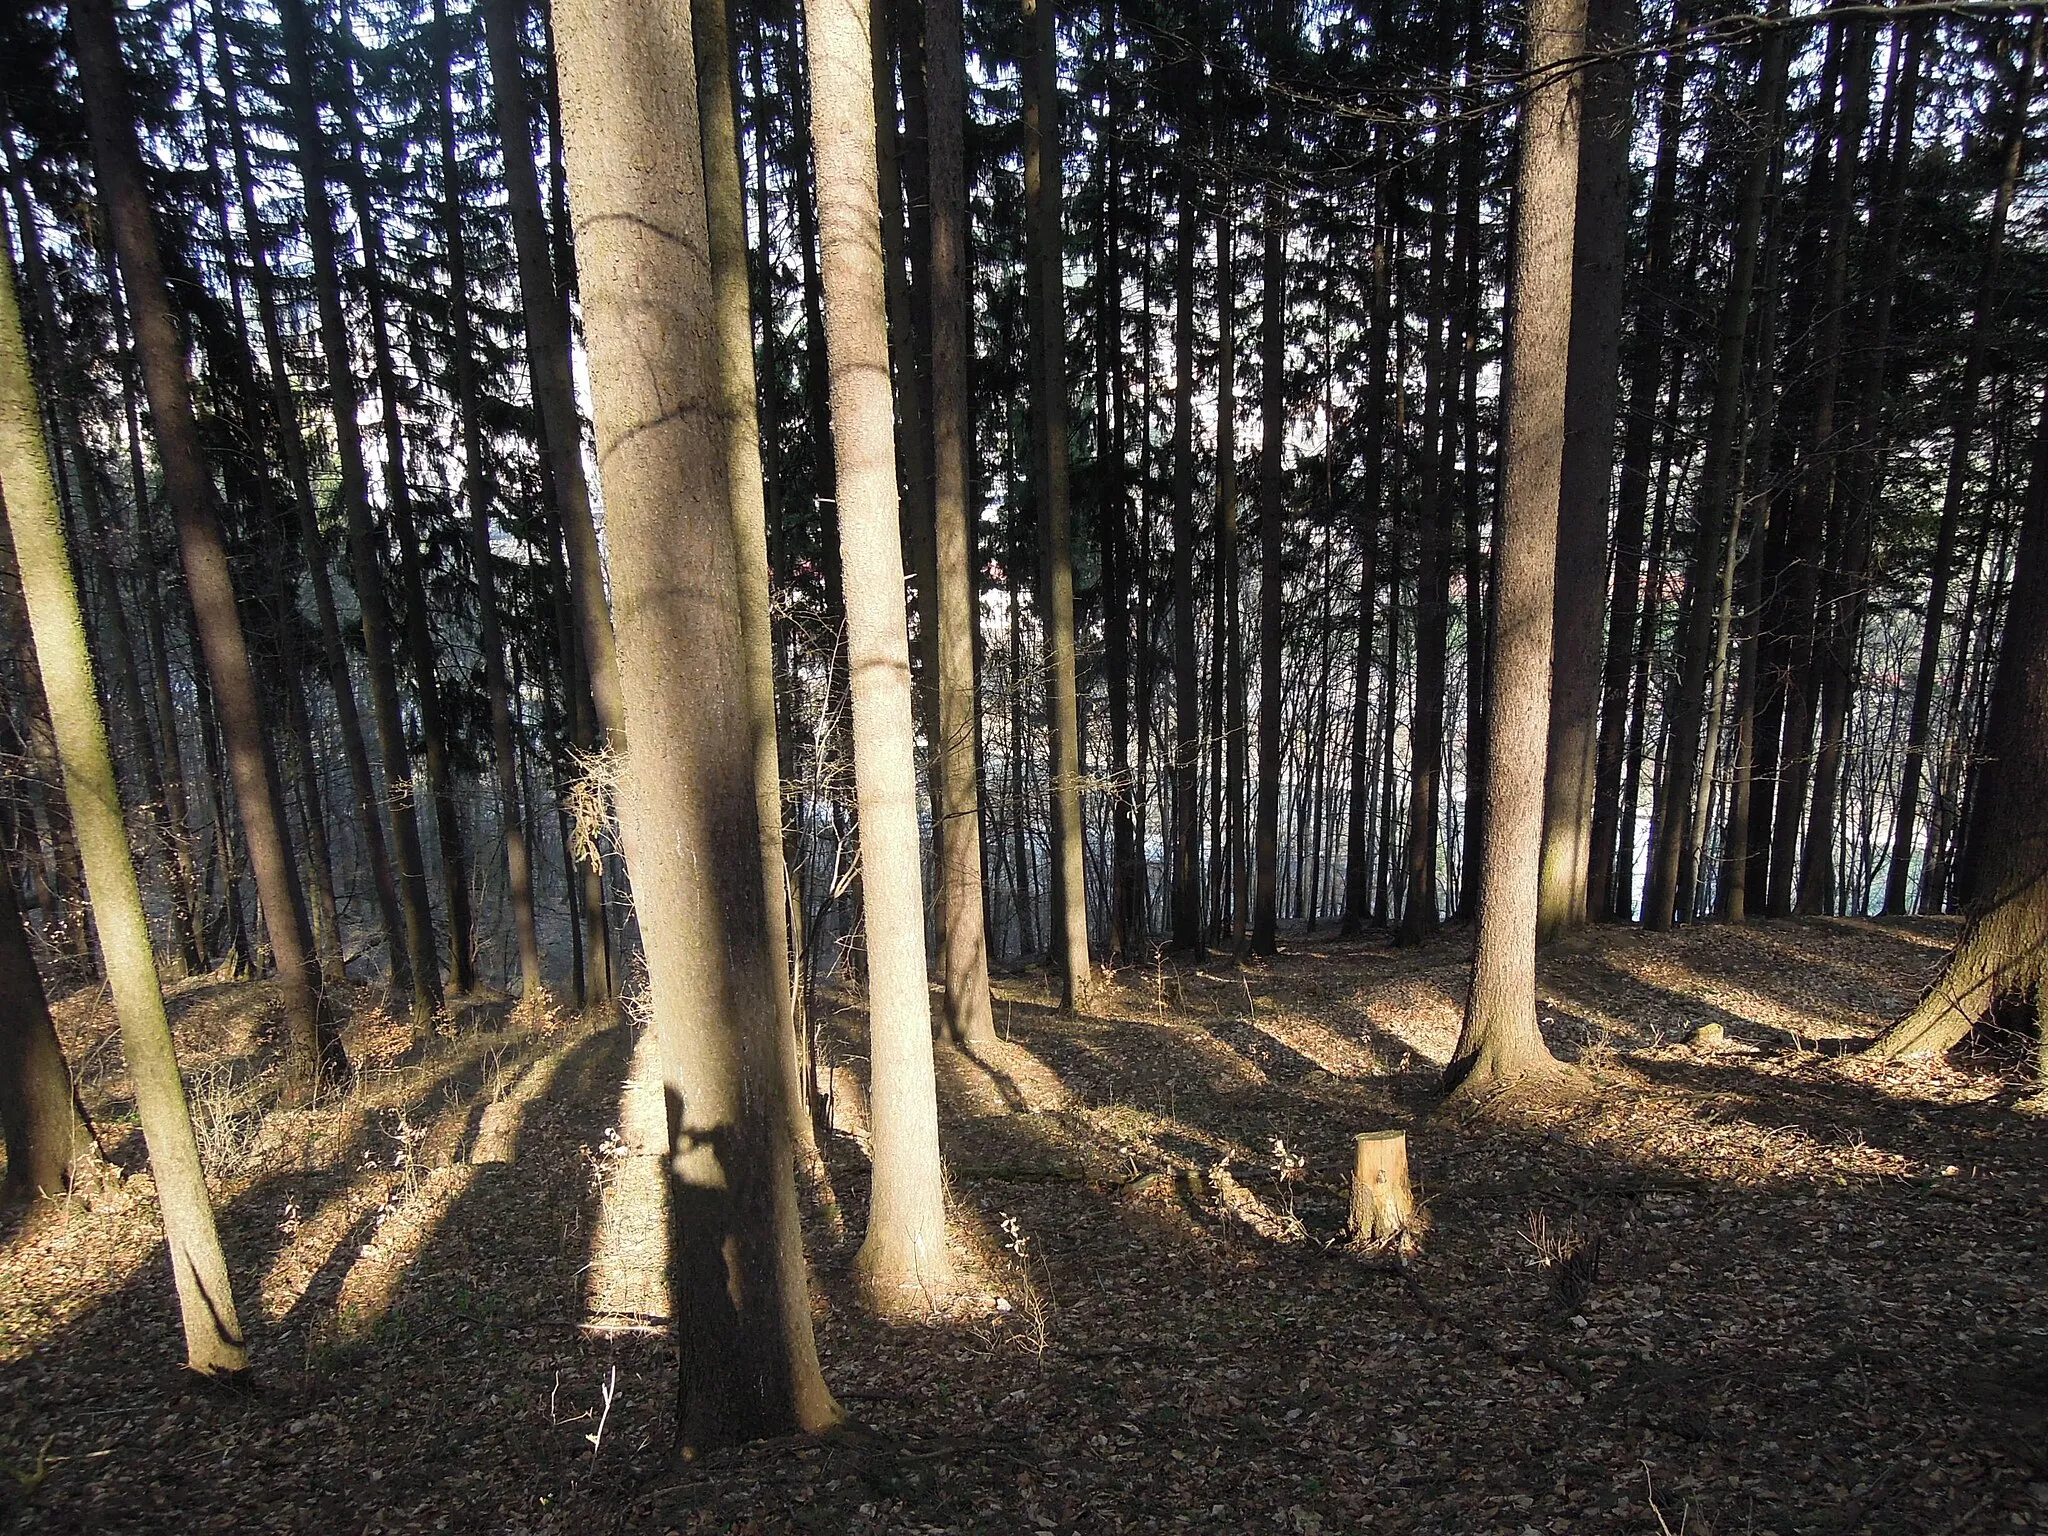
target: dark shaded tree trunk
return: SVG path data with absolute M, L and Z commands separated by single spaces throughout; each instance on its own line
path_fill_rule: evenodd
M 111 0 L 76 0 L 70 13 L 100 190 L 133 313 L 138 348 L 167 489 L 177 517 L 183 565 L 200 642 L 226 744 L 236 805 L 266 918 L 287 1024 L 289 1099 L 303 1103 L 347 1067 L 340 1040 L 323 1011 L 318 965 L 274 756 L 263 731 L 262 708 L 236 603 L 213 483 L 201 449 L 180 336 L 171 311 L 123 69 Z

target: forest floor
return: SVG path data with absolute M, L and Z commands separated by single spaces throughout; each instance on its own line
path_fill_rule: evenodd
M 1074 1532 L 1921 1532 L 2048 1530 L 2048 1313 L 2042 1264 L 2048 1113 L 1996 1059 L 1881 1069 L 1847 1054 L 1926 985 L 1956 931 L 1947 921 L 1814 921 L 1593 935 L 1544 959 L 1545 1030 L 1591 1091 L 1537 1112 L 1452 1121 L 1437 1113 L 1436 1075 L 1455 1035 L 1469 944 L 1458 931 L 1422 951 L 1296 938 L 1275 964 L 1124 970 L 1081 1019 L 1058 1017 L 1040 976 L 998 978 L 999 1048 L 938 1060 L 961 1284 L 904 1324 L 864 1311 L 847 1277 L 865 1206 L 861 1018 L 849 998 L 833 1014 L 836 1207 L 812 1189 L 808 1216 L 820 1354 L 857 1432 L 674 1460 L 674 1358 L 663 1329 L 660 1094 L 634 1030 L 488 1006 L 458 1010 L 423 1044 L 371 1009 L 349 1027 L 359 1083 L 322 1110 L 275 1111 L 274 1005 L 262 986 L 193 983 L 174 1008 L 257 1379 L 227 1392 L 184 1373 L 167 1271 L 110 1013 L 96 993 L 65 999 L 60 1028 L 123 1180 L 0 1233 L 0 1518 L 47 1531 Z M 1428 1228 L 1412 1258 L 1350 1252 L 1341 1239 L 1352 1134 L 1403 1127 Z M 1684 1043 L 1706 1023 L 1726 1027 L 1721 1048 Z

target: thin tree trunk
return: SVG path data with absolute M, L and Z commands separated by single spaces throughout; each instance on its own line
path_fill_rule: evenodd
M 1665 64 L 1658 100 L 1658 144 L 1651 181 L 1644 259 L 1638 279 L 1638 316 L 1624 357 L 1628 381 L 1614 533 L 1613 595 L 1602 679 L 1600 732 L 1596 752 L 1595 789 L 1590 837 L 1587 906 L 1594 920 L 1633 915 L 1631 880 L 1616 881 L 1617 865 L 1625 860 L 1632 869 L 1631 839 L 1620 835 L 1624 818 L 1633 826 L 1633 789 L 1624 805 L 1623 780 L 1640 760 L 1640 711 L 1631 705 L 1632 666 L 1636 657 L 1638 615 L 1643 599 L 1644 528 L 1650 499 L 1650 468 L 1656 443 L 1668 325 L 1671 248 L 1676 211 L 1678 159 L 1683 130 L 1685 85 L 1693 64 L 1690 52 L 1674 49 Z M 1673 20 L 1682 31 L 1689 5 Z
M 2026 53 L 2014 94 L 2012 122 L 2006 134 L 2003 165 L 1986 233 L 1966 341 L 1962 375 L 1956 394 L 1943 499 L 1930 576 L 1930 588 L 1917 668 L 1883 910 L 1887 915 L 1906 912 L 1921 783 L 1924 775 L 1956 543 L 1971 460 L 1971 450 L 1996 301 L 2008 213 L 2018 185 L 2034 81 L 2043 48 L 2043 15 L 2035 12 Z
M 412 785 L 412 770 L 400 711 L 381 567 L 378 561 L 358 417 L 360 403 L 334 242 L 334 211 L 329 190 L 329 153 L 319 119 L 306 0 L 281 0 L 280 8 L 307 211 L 305 225 L 315 270 L 315 281 L 354 582 L 360 614 L 374 720 L 384 774 L 399 904 L 403 920 L 414 1026 L 421 1029 L 441 1004 L 441 990 Z
M 527 358 L 568 559 L 570 592 L 600 731 L 607 744 L 621 729 L 617 650 L 583 461 L 583 428 L 571 368 L 571 329 L 565 291 L 575 278 L 568 262 L 552 258 L 542 215 L 519 40 L 525 0 L 481 0 L 521 296 Z M 595 1005 L 609 1001 L 608 989 L 590 999 Z
M 1354 937 L 1362 932 L 1374 909 L 1366 832 L 1368 809 L 1370 717 L 1369 677 L 1372 669 L 1376 586 L 1375 560 L 1381 505 L 1384 495 L 1382 457 L 1386 450 L 1387 426 L 1386 400 L 1392 261 L 1388 247 L 1389 225 L 1386 208 L 1387 181 L 1383 171 L 1375 182 L 1373 242 L 1370 257 L 1368 336 L 1368 378 L 1363 469 L 1354 536 L 1360 560 L 1349 775 L 1345 886 L 1341 936 Z M 1389 688 L 1381 699 L 1382 712 L 1391 715 L 1394 702 Z
M 84 625 L 42 434 L 9 255 L 0 248 L 0 476 L 7 488 L 6 516 L 52 720 L 125 1058 L 153 1174 L 184 1329 L 187 1365 L 203 1375 L 233 1375 L 247 1370 L 247 1356 L 188 1113 L 86 643 Z M 129 280 L 158 431 L 166 438 L 164 462 L 176 495 L 192 490 L 183 465 L 174 466 L 172 407 L 184 406 L 184 431 L 194 438 L 188 400 L 163 389 L 161 343 L 171 336 L 160 266 L 136 248 L 138 232 L 154 245 L 126 97 L 114 15 L 105 0 L 82 0 L 71 8 L 72 31 L 100 178 Z M 278 945 L 280 970 L 297 963 L 286 984 L 316 997 L 317 977 L 309 954 L 292 955 L 289 930 Z M 279 927 L 305 924 L 302 906 L 280 915 Z
M 164 476 L 177 517 L 185 576 L 226 743 L 236 802 L 268 925 L 287 1025 L 291 1101 L 311 1100 L 325 1078 L 346 1068 L 340 1042 L 323 1013 L 318 962 L 292 847 L 276 764 L 262 727 L 262 709 L 237 608 L 213 484 L 202 453 L 177 327 L 172 316 L 125 80 L 111 0 L 75 0 L 70 15 L 101 193 L 129 297 Z
M 1194 497 L 1193 391 L 1197 248 L 1200 242 L 1197 154 L 1192 127 L 1184 123 L 1180 148 L 1175 257 L 1172 536 L 1174 738 L 1168 773 L 1171 795 L 1170 872 L 1172 948 L 1199 955 L 1204 949 L 1200 917 L 1197 771 L 1200 733 L 1196 631 Z M 1262 953 L 1259 932 L 1255 918 L 1254 949 Z M 1266 758 L 1261 752 L 1262 787 L 1266 777 Z
M 755 733 L 738 588 L 740 573 L 718 407 L 715 313 L 688 7 L 677 0 L 556 0 L 568 167 L 585 262 L 582 289 L 609 537 L 616 552 L 620 685 L 630 736 L 621 796 L 669 1110 L 670 1273 L 681 1367 L 677 1438 L 686 1454 L 748 1439 L 825 1429 L 843 1417 L 819 1373 L 801 1248 L 774 993 L 784 983 L 773 972 L 760 859 Z
M 1022 0 L 1024 19 L 1031 30 L 1030 58 L 1025 71 L 1025 175 L 1037 279 L 1036 356 L 1038 364 L 1038 508 L 1044 575 L 1041 594 L 1046 656 L 1046 709 L 1052 756 L 1049 767 L 1052 942 L 1062 981 L 1062 1008 L 1070 1012 L 1082 1005 L 1092 980 L 1084 881 L 1085 847 L 1081 800 L 1081 776 L 1065 340 L 1065 302 L 1056 17 L 1053 0 Z
M 1278 822 L 1281 770 L 1283 537 L 1286 514 L 1285 498 L 1287 203 L 1277 178 L 1269 177 L 1262 193 L 1261 382 L 1262 435 L 1258 489 L 1260 548 L 1259 693 L 1251 953 L 1265 957 L 1277 954 L 1278 888 Z M 1273 9 L 1271 51 L 1276 54 L 1293 44 L 1294 9 L 1291 0 L 1283 0 Z M 1268 102 L 1267 139 L 1275 156 L 1285 143 L 1282 110 L 1277 97 Z
M 929 294 L 938 641 L 938 701 L 941 839 L 938 888 L 946 1028 L 955 1044 L 980 1048 L 995 1039 L 987 969 L 976 730 L 975 640 L 978 624 L 972 554 L 973 419 L 969 380 L 970 260 L 964 137 L 967 111 L 965 61 L 960 0 L 924 0 L 931 256 Z
M 479 648 L 483 656 L 501 822 L 523 997 L 539 998 L 544 986 L 534 902 L 530 846 L 519 791 L 503 637 L 498 612 L 491 540 L 491 488 L 485 465 L 462 215 L 463 191 L 454 130 L 453 64 L 454 46 L 445 0 L 436 0 L 436 27 L 441 36 L 440 121 L 444 236 L 449 266 L 451 339 L 469 521 L 470 552 L 477 592 Z

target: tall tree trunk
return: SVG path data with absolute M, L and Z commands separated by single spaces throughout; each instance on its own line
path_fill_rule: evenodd
M 976 732 L 975 639 L 978 627 L 972 560 L 973 419 L 969 381 L 970 259 L 964 136 L 967 114 L 965 57 L 960 0 L 924 0 L 931 257 L 929 290 L 938 639 L 938 739 L 941 835 L 938 889 L 947 1032 L 957 1045 L 982 1047 L 995 1039 L 987 966 Z
M 556 0 L 570 196 L 582 233 L 584 305 L 608 533 L 617 556 L 614 596 L 628 740 L 621 796 L 669 1110 L 670 1275 L 680 1356 L 678 1442 L 689 1454 L 742 1440 L 827 1428 L 842 1416 L 819 1372 L 799 1235 L 775 990 L 761 867 L 753 709 L 717 377 L 717 337 L 689 10 L 680 0 Z
M 434 643 L 425 592 L 418 524 L 413 510 L 402 408 L 392 347 L 384 271 L 387 260 L 381 220 L 371 188 L 350 61 L 342 61 L 339 110 L 348 129 L 345 174 L 352 191 L 360 237 L 363 288 L 369 314 L 372 362 L 381 406 L 385 486 L 392 541 L 397 545 L 403 613 L 403 641 L 410 663 L 441 866 L 449 950 L 448 982 L 458 994 L 474 990 L 474 941 L 466 851 L 455 800 Z M 346 3 L 340 12 L 344 31 L 348 26 Z
M 698 110 L 702 134 L 709 262 L 716 317 L 713 375 L 724 442 L 741 619 L 769 962 L 776 981 L 776 1024 L 791 1142 L 808 1162 L 819 1156 L 797 1034 L 795 998 L 791 986 L 779 747 L 777 733 L 766 506 L 761 462 L 744 201 L 741 182 L 734 58 L 725 0 L 692 0 Z
M 1362 932 L 1373 910 L 1367 836 L 1370 729 L 1370 674 L 1372 669 L 1378 525 L 1384 493 L 1382 460 L 1387 440 L 1386 402 L 1392 259 L 1388 247 L 1387 180 L 1383 168 L 1375 182 L 1373 243 L 1370 255 L 1368 334 L 1368 377 L 1364 458 L 1354 536 L 1360 559 L 1348 797 L 1345 889 L 1341 936 L 1354 937 Z M 1389 716 L 1395 706 L 1391 688 L 1383 693 L 1380 709 Z
M 491 542 L 490 485 L 485 465 L 462 215 L 463 191 L 454 127 L 453 67 L 455 46 L 445 0 L 435 0 L 436 29 L 441 38 L 440 115 L 444 239 L 449 267 L 451 340 L 469 522 L 470 552 L 477 592 L 479 648 L 483 656 L 510 902 L 520 963 L 522 997 L 538 997 L 544 986 L 535 912 L 530 848 L 520 800 L 503 636 L 498 614 Z
M 267 237 L 256 203 L 256 187 L 232 48 L 228 44 L 219 0 L 214 0 L 213 18 L 222 97 L 247 237 L 247 259 L 256 297 L 287 474 L 292 490 L 336 716 L 349 771 L 389 960 L 391 999 L 409 999 L 414 989 L 411 957 L 380 805 L 362 729 L 314 499 L 297 404 L 286 359 Z
M 1286 345 L 1286 246 L 1288 207 L 1277 176 L 1269 176 L 1262 193 L 1261 384 L 1262 435 L 1258 489 L 1260 545 L 1259 697 L 1251 953 L 1267 957 L 1277 953 L 1278 889 L 1278 820 L 1281 770 L 1283 537 L 1286 518 L 1285 459 L 1287 358 Z M 1272 12 L 1270 52 L 1277 54 L 1291 46 L 1294 15 L 1292 0 L 1280 0 Z M 1285 121 L 1277 95 L 1267 104 L 1269 152 L 1277 162 L 1285 143 Z
M 1200 915 L 1197 773 L 1200 731 L 1196 631 L 1194 496 L 1193 387 L 1197 249 L 1201 240 L 1198 207 L 1198 159 L 1191 117 L 1196 77 L 1185 79 L 1183 140 L 1180 146 L 1175 259 L 1172 533 L 1174 739 L 1168 771 L 1170 790 L 1170 924 L 1173 949 L 1200 955 L 1204 948 Z M 1266 770 L 1262 753 L 1262 784 Z
M 1959 1042 L 1978 1022 L 2000 1007 L 2028 1014 L 2037 1033 L 2041 1028 L 2044 972 L 2048 972 L 2048 801 L 2040 792 L 2048 777 L 2048 399 L 2044 399 L 1985 739 L 1984 769 L 1971 810 L 1963 862 L 1971 918 L 1944 972 L 1912 1011 L 1871 1047 L 1881 1059 L 1939 1053 Z M 2048 1075 L 2048 1042 L 2037 1046 L 2038 1069 Z
M 1714 394 L 1707 429 L 1693 560 L 1681 609 L 1678 674 L 1665 706 L 1671 725 L 1670 751 L 1655 817 L 1656 837 L 1643 918 L 1651 931 L 1666 931 L 1690 911 L 1693 866 L 1713 780 L 1712 761 L 1717 745 L 1720 691 L 1712 691 L 1712 710 L 1707 709 L 1707 675 L 1717 653 L 1725 656 L 1724 622 L 1733 581 L 1734 515 L 1740 482 L 1739 429 L 1744 362 L 1770 164 L 1785 88 L 1788 49 L 1782 31 L 1773 31 L 1764 47 L 1756 98 L 1762 122 L 1746 168 L 1733 243 L 1733 263 L 1720 310 Z M 1703 774 L 1697 774 L 1703 712 L 1713 717 Z
M 1867 81 L 1875 35 L 1873 27 L 1854 22 L 1845 24 L 1842 105 L 1836 121 L 1822 276 L 1817 296 L 1810 416 L 1800 474 L 1794 490 L 1790 519 L 1792 596 L 1789 617 L 1791 641 L 1787 672 L 1785 733 L 1781 748 L 1766 909 L 1772 917 L 1788 916 L 1794 908 L 1799 843 L 1817 726 L 1819 682 L 1813 663 L 1820 624 L 1820 579 L 1834 482 L 1838 405 L 1843 365 L 1844 310 L 1859 152 L 1868 110 Z
M 1030 56 L 1025 72 L 1025 168 L 1039 312 L 1036 321 L 1039 516 L 1044 578 L 1041 584 L 1050 762 L 1052 941 L 1062 980 L 1062 1008 L 1071 1012 L 1080 1006 L 1092 982 L 1084 879 L 1085 845 L 1082 808 L 1065 344 L 1065 306 L 1056 13 L 1053 0 L 1021 0 L 1030 35 Z
M 926 975 L 913 740 L 883 273 L 874 234 L 879 219 L 868 7 L 864 0 L 810 0 L 806 12 L 819 202 L 821 277 L 825 290 L 836 467 L 868 956 L 874 1187 L 869 1229 L 856 1263 L 866 1285 L 891 1306 L 950 1284 Z
M 1448 433 L 1446 396 L 1451 368 L 1445 352 L 1443 315 L 1447 191 L 1443 144 L 1434 145 L 1427 269 L 1429 318 L 1424 360 L 1424 407 L 1419 458 L 1423 478 L 1414 541 L 1416 551 L 1413 704 L 1409 730 L 1410 760 L 1408 810 L 1403 865 L 1402 915 L 1396 938 L 1403 945 L 1419 944 L 1438 932 L 1438 836 L 1443 769 L 1449 549 L 1440 527 L 1446 491 L 1442 447 Z
M 532 151 L 531 117 L 525 91 L 520 38 L 525 0 L 481 0 L 520 289 L 527 359 L 567 554 L 571 595 L 600 731 L 608 743 L 621 729 L 617 649 L 583 462 L 583 430 L 571 367 L 571 327 L 565 292 L 575 279 L 569 263 L 551 256 Z M 607 991 L 591 998 L 595 1004 L 608 1000 Z
M 1633 824 L 1632 799 L 1623 807 L 1624 766 L 1640 761 L 1632 739 L 1640 711 L 1631 709 L 1632 665 L 1637 654 L 1637 626 L 1643 591 L 1644 528 L 1649 507 L 1651 463 L 1657 437 L 1670 302 L 1668 292 L 1686 83 L 1693 61 L 1687 50 L 1673 50 L 1666 61 L 1659 88 L 1657 149 L 1651 181 L 1644 255 L 1638 279 L 1638 315 L 1625 356 L 1627 391 L 1614 535 L 1613 592 L 1601 689 L 1601 710 L 1590 839 L 1587 899 L 1588 913 L 1598 920 L 1632 913 L 1630 881 L 1615 882 L 1617 856 L 1632 861 L 1632 851 L 1618 834 L 1624 816 Z M 1690 3 L 1673 19 L 1683 31 Z
M 1622 296 L 1629 212 L 1628 149 L 1633 131 L 1633 65 L 1626 55 L 1641 27 L 1635 0 L 1594 0 L 1587 15 L 1590 46 L 1612 54 L 1586 73 L 1573 247 L 1573 282 L 1555 591 L 1551 695 L 1547 738 L 1544 828 L 1538 899 L 1538 941 L 1551 940 L 1589 921 L 1588 890 L 1601 690 L 1601 642 L 1607 595 L 1605 586 L 1608 515 L 1613 484 Z
M 334 238 L 334 211 L 329 190 L 329 153 L 319 117 L 311 47 L 311 25 L 304 0 L 281 0 L 280 7 L 301 176 L 306 197 L 306 231 L 313 258 L 315 283 L 354 582 L 360 614 L 375 728 L 383 766 L 399 902 L 404 926 L 414 1025 L 420 1029 L 441 1004 L 440 982 L 412 784 L 412 771 L 400 710 L 382 573 L 371 516 L 359 421 L 360 403 Z
M 1556 1070 L 1537 1025 L 1535 984 L 1537 901 L 1544 799 L 1544 766 L 1524 745 L 1541 738 L 1546 728 L 1573 282 L 1573 219 L 1579 163 L 1579 104 L 1568 78 L 1544 75 L 1585 48 L 1585 0 L 1534 0 L 1528 20 L 1528 67 L 1540 83 L 1525 98 L 1519 131 L 1519 181 L 1504 386 L 1504 474 L 1497 573 L 1498 641 L 1487 693 L 1495 745 L 1484 763 L 1485 846 L 1480 868 L 1476 949 L 1463 1028 L 1445 1077 L 1447 1088 L 1472 1098 Z
M 2006 135 L 2002 170 L 1988 223 L 1966 341 L 1961 381 L 1956 394 L 1943 499 L 1930 576 L 1930 589 L 1916 675 L 1883 909 L 1887 915 L 1906 912 L 1920 793 L 1928 747 L 1957 536 L 1969 472 L 1978 405 L 1997 296 L 2007 218 L 2018 184 L 2034 82 L 2043 47 L 2043 16 L 2036 11 L 2014 96 L 2012 119 Z
M 0 477 L 7 489 L 6 515 L 88 884 L 94 917 L 157 1193 L 184 1328 L 187 1364 L 204 1375 L 241 1373 L 247 1356 L 188 1113 L 86 643 L 84 622 L 48 463 L 8 253 L 0 248 Z M 167 418 L 176 404 L 185 406 L 185 430 L 193 435 L 188 401 L 162 390 L 160 340 L 173 338 L 159 268 L 149 261 L 154 245 L 125 90 L 114 15 L 106 0 L 82 0 L 71 8 L 72 32 L 99 172 L 136 308 L 155 421 L 166 442 L 164 462 L 176 495 L 192 488 L 169 448 L 178 430 Z M 305 925 L 302 907 L 277 914 L 279 967 L 289 989 L 315 994 L 318 979 L 309 954 L 292 955 L 291 919 Z M 60 1138 L 52 1149 L 67 1161 L 70 1147 Z M 138 228 L 152 251 L 137 252 Z
M 263 732 L 261 705 L 237 608 L 212 480 L 201 450 L 181 341 L 172 316 L 123 69 L 111 0 L 76 0 L 71 9 L 72 30 L 101 194 L 130 301 L 163 474 L 177 518 L 186 581 L 227 747 L 236 803 L 267 923 L 287 1025 L 291 1101 L 310 1100 L 324 1078 L 346 1068 L 339 1038 L 323 1014 L 318 966 L 274 757 Z M 155 985 L 153 956 L 149 956 L 151 988 Z

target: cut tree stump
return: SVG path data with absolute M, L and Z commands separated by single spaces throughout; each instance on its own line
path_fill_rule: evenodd
M 1405 1132 L 1375 1131 L 1356 1135 L 1349 1226 L 1352 1241 L 1364 1244 L 1384 1244 L 1405 1238 L 1415 1229 L 1415 1212 L 1410 1186 Z

